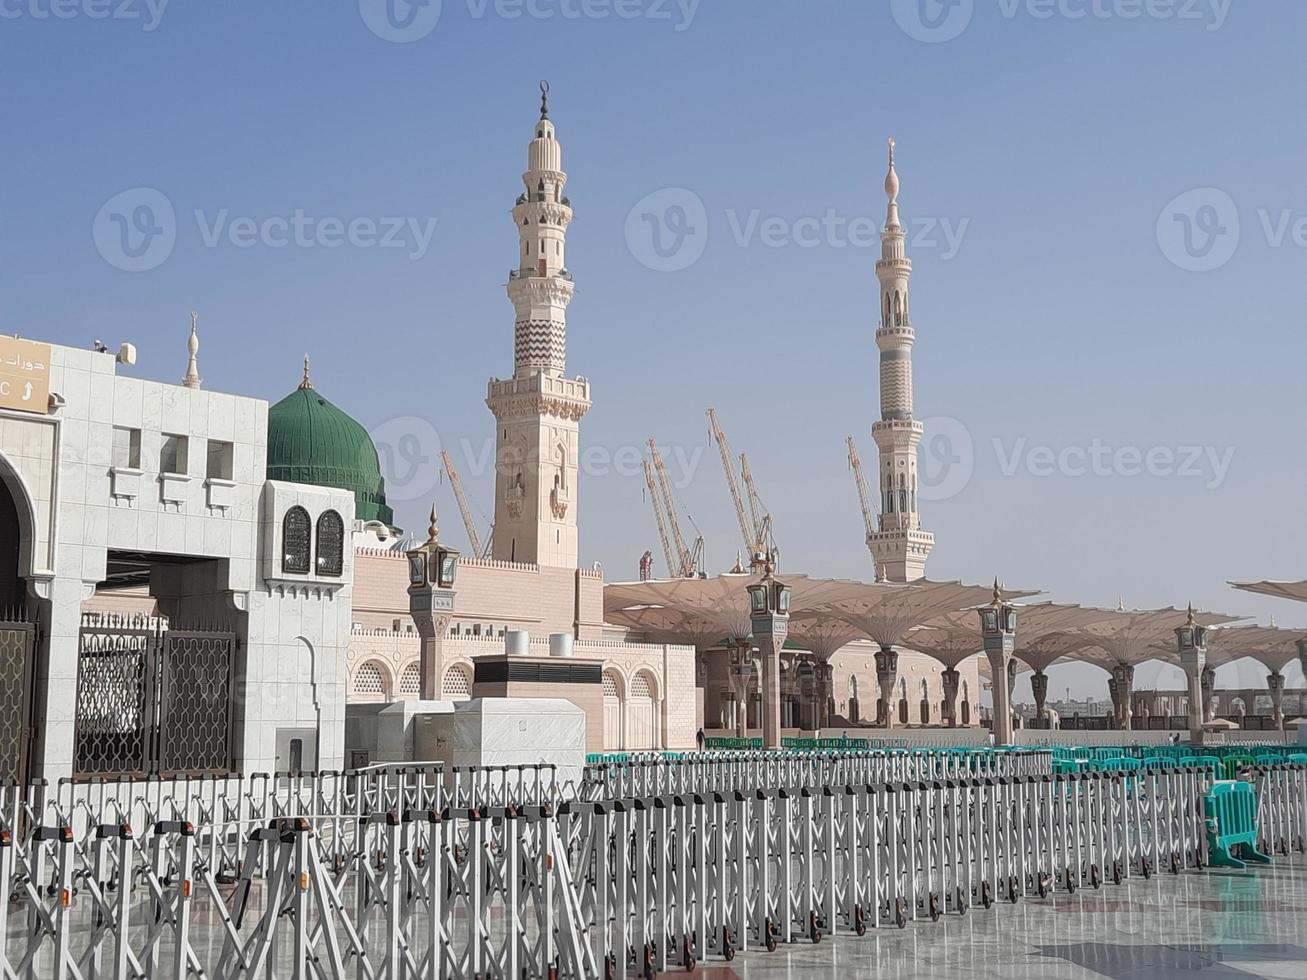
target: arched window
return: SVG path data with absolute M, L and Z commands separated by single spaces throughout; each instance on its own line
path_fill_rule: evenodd
M 311 523 L 309 513 L 302 507 L 296 506 L 288 509 L 283 522 L 283 557 L 282 572 L 288 574 L 308 574 L 310 570 L 310 532 Z
M 368 662 L 359 666 L 355 672 L 353 680 L 353 701 L 385 701 L 387 697 L 385 675 L 380 665 L 374 662 Z
M 448 700 L 457 699 L 464 699 L 470 697 L 471 681 L 467 671 L 462 666 L 454 665 L 447 669 L 442 684 L 442 691 L 444 698 Z
M 320 576 L 333 577 L 340 577 L 343 573 L 344 535 L 344 524 L 341 515 L 333 510 L 326 510 L 320 516 L 317 523 L 316 538 L 317 572 Z
M 417 698 L 420 693 L 420 672 L 418 662 L 408 664 L 401 674 L 398 687 L 401 698 Z

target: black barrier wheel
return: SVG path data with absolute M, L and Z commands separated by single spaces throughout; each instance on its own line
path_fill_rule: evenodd
M 1068 868 L 1065 875 L 1065 879 L 1066 889 L 1069 894 L 1073 894 L 1076 889 L 1076 883 L 1075 876 L 1073 876 L 1072 869 Z
M 1008 883 L 1008 895 L 1010 903 L 1014 904 L 1018 901 L 1020 892 L 1018 886 L 1018 880 L 1016 876 L 1010 876 Z
M 682 964 L 687 972 L 692 972 L 696 966 L 695 945 L 693 941 L 690 937 L 686 937 L 683 947 Z
M 1173 852 L 1171 859 L 1171 863 L 1170 870 L 1173 875 L 1178 875 L 1180 870 L 1181 862 L 1181 856 L 1179 852 Z
M 981 901 L 984 908 L 989 909 L 992 905 L 992 896 L 989 881 L 983 881 L 981 887 Z
M 736 952 L 733 940 L 733 935 L 729 927 L 723 927 L 723 933 L 722 944 L 723 956 L 728 962 L 734 960 Z
M 811 942 L 815 944 L 820 942 L 822 938 L 822 934 L 819 921 L 815 912 L 810 912 L 809 917 L 809 937 Z
M 653 980 L 656 974 L 654 966 L 654 959 L 655 955 L 652 945 L 646 944 L 644 951 L 642 968 L 641 973 L 642 980 Z
M 867 928 L 865 920 L 865 913 L 861 905 L 855 905 L 854 912 L 854 932 L 860 937 L 865 936 Z
M 904 899 L 900 898 L 896 900 L 895 922 L 899 929 L 905 929 L 907 924 L 906 905 Z
M 933 922 L 937 922 L 941 914 L 941 906 L 939 898 L 935 893 L 931 893 L 928 902 L 928 908 L 930 917 Z
M 1142 874 L 1146 880 L 1151 879 L 1152 873 L 1152 869 L 1150 861 L 1145 857 L 1141 862 Z
M 1122 880 L 1122 869 L 1121 864 L 1118 860 L 1113 863 L 1113 869 L 1112 876 L 1114 885 L 1120 885 Z
M 764 923 L 765 931 L 765 947 L 768 952 L 774 952 L 777 948 L 778 942 L 774 926 L 770 918 L 767 918 Z
M 960 886 L 956 891 L 955 904 L 955 908 L 959 915 L 965 915 L 968 907 L 965 894 Z
M 1097 864 L 1092 864 L 1090 871 L 1090 879 L 1092 887 L 1096 890 L 1100 888 L 1102 883 L 1100 870 Z
M 1040 898 L 1047 898 L 1049 879 L 1040 873 L 1037 877 L 1037 892 Z

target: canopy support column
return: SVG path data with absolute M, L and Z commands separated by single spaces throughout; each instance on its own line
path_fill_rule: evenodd
M 1274 724 L 1277 731 L 1282 731 L 1284 727 L 1283 697 L 1285 682 L 1283 675 L 1279 670 L 1273 670 L 1267 677 L 1268 692 L 1272 705 Z
M 1048 687 L 1048 677 L 1042 669 L 1034 671 L 1031 678 L 1032 691 L 1036 709 L 1035 718 L 1041 721 L 1047 717 L 1046 708 L 1046 702 Z
M 944 709 L 944 718 L 948 728 L 957 728 L 957 700 L 960 684 L 960 673 L 955 667 L 948 667 L 942 673 Z
M 898 654 L 890 647 L 882 646 L 874 656 L 881 702 L 877 720 L 878 725 L 887 729 L 893 729 L 895 709 L 894 697 L 898 674 Z

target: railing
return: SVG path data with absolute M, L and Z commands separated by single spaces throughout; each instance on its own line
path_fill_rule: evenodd
M 1202 803 L 1212 782 L 1205 769 L 1153 768 L 1130 772 L 811 784 L 761 783 L 732 790 L 582 799 L 601 779 L 576 788 L 578 798 L 558 803 L 459 804 L 494 794 L 538 799 L 568 793 L 543 770 L 441 770 L 427 767 L 297 777 L 72 784 L 1 793 L 0 874 L 15 899 L 7 935 L 0 924 L 0 975 L 106 978 L 261 977 L 583 977 L 643 975 L 834 933 L 854 933 L 965 912 L 970 907 L 1204 866 L 1208 858 Z M 1255 772 L 1262 836 L 1300 849 L 1307 831 L 1307 766 L 1283 765 Z M 873 765 L 870 755 L 840 764 Z M 754 760 L 714 760 L 743 767 Z

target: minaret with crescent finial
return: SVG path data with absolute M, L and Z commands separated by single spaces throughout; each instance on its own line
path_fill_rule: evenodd
M 515 311 L 513 377 L 489 382 L 487 404 L 497 419 L 496 494 L 492 554 L 496 560 L 560 567 L 578 566 L 577 481 L 579 470 L 579 422 L 591 405 L 588 380 L 566 377 L 566 315 L 575 287 L 566 265 L 566 233 L 574 213 L 564 192 L 568 176 L 562 169 L 562 151 L 549 110 L 549 84 L 542 82 L 540 118 L 534 123 L 523 190 L 512 211 L 519 238 L 517 266 L 510 272 L 507 292 Z
M 875 334 L 879 355 L 881 417 L 871 428 L 879 450 L 878 484 L 882 493 L 878 531 L 868 538 L 875 564 L 890 581 L 905 582 L 924 578 L 926 562 L 934 545 L 934 535 L 922 529 L 918 509 L 918 454 L 924 426 L 914 419 L 912 357 L 915 334 L 911 324 L 908 287 L 912 261 L 905 256 L 906 233 L 899 216 L 898 199 L 900 183 L 895 164 L 895 142 L 891 138 L 885 190 L 888 199 L 886 225 L 882 234 L 882 256 L 875 266 L 880 289 L 880 325 Z

